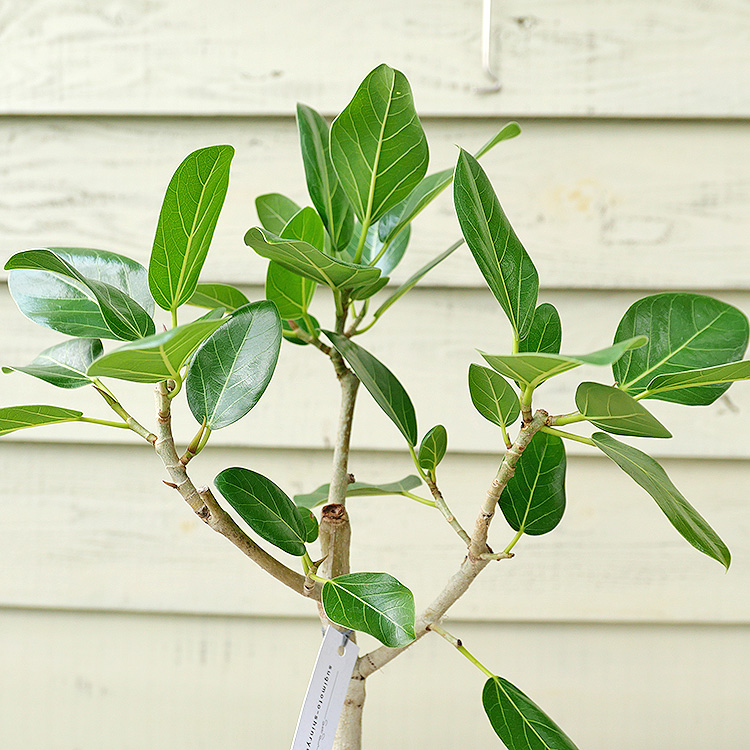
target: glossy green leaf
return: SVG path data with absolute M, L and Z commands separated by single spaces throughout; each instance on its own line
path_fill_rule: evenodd
M 412 402 L 401 384 L 391 371 L 370 353 L 344 336 L 330 331 L 323 331 L 338 351 L 342 355 L 359 379 L 381 408 L 399 429 L 411 446 L 416 446 L 418 435 L 416 415 Z
M 330 154 L 337 176 L 361 223 L 368 226 L 412 192 L 426 174 L 429 156 L 426 136 L 415 110 L 409 83 L 402 73 L 383 64 L 373 70 L 360 85 L 352 100 L 332 124 L 330 135 Z
M 282 334 L 285 340 L 297 345 L 307 345 L 308 342 L 304 341 L 298 337 L 292 324 L 312 336 L 319 336 L 320 332 L 320 326 L 318 320 L 312 316 L 308 316 L 309 322 L 312 323 L 312 329 L 308 324 L 308 320 L 301 318 L 293 321 L 282 319 Z
M 285 240 L 258 228 L 252 228 L 245 234 L 245 243 L 261 256 L 274 261 L 293 272 L 335 289 L 367 287 L 375 282 L 381 274 L 379 269 L 353 264 L 335 259 L 302 241 Z
M 434 473 L 437 467 L 444 458 L 447 448 L 447 433 L 446 428 L 442 425 L 435 425 L 424 437 L 420 445 L 418 452 L 418 462 L 421 468 L 426 471 Z
M 517 381 L 535 388 L 551 377 L 557 375 L 585 364 L 601 366 L 609 365 L 616 361 L 631 349 L 645 346 L 648 340 L 644 335 L 621 341 L 614 345 L 589 354 L 572 356 L 537 353 L 523 353 L 507 355 L 492 355 L 480 352 L 484 359 L 498 372 Z
M 188 300 L 188 304 L 195 306 L 213 309 L 221 307 L 230 312 L 248 303 L 249 301 L 245 294 L 238 289 L 230 285 L 218 283 L 198 283 L 195 291 L 192 297 Z
M 503 141 L 511 139 L 520 135 L 521 129 L 518 123 L 512 121 L 503 126 L 500 131 L 486 142 L 475 154 L 475 158 L 479 159 L 492 149 L 494 146 Z
M 646 398 L 655 397 L 658 392 L 680 390 L 699 385 L 711 385 L 727 383 L 750 379 L 750 361 L 740 361 L 714 367 L 683 372 L 677 372 L 670 375 L 660 375 L 654 378 L 648 385 Z
M 555 722 L 551 719 L 526 695 L 507 680 L 496 676 L 488 679 L 484 686 L 482 698 L 484 709 L 495 732 L 509 750 L 577 750 L 576 746 Z
M 320 217 L 315 210 L 309 207 L 305 207 L 296 213 L 283 228 L 279 236 L 283 239 L 294 240 L 299 240 L 311 245 L 319 250 L 324 251 L 325 247 L 326 230 Z
M 304 166 L 309 195 L 330 236 L 334 251 L 340 252 L 346 247 L 351 237 L 354 215 L 350 204 L 338 179 L 331 160 L 329 146 L 329 126 L 317 111 L 302 104 L 297 104 L 297 120 Z
M 554 306 L 548 303 L 543 303 L 537 307 L 527 334 L 519 343 L 519 352 L 546 353 L 559 354 L 561 346 L 562 334 L 562 328 L 559 314 Z
M 239 308 L 201 343 L 190 362 L 185 382 L 188 404 L 196 420 L 215 430 L 225 427 L 241 419 L 256 405 L 271 379 L 277 362 L 281 344 L 281 323 L 275 306 L 269 301 L 259 301 Z
M 464 240 L 459 240 L 442 253 L 430 261 L 416 272 L 384 301 L 374 314 L 375 320 L 382 315 L 399 299 L 408 292 L 431 270 L 448 257 L 459 247 L 463 244 Z
M 527 335 L 533 318 L 538 292 L 538 275 L 533 263 L 517 237 L 502 209 L 488 178 L 474 157 L 461 149 L 455 171 L 454 202 L 461 229 L 471 252 L 490 289 L 509 318 L 517 339 L 522 339 Z
M 299 205 L 284 195 L 277 193 L 271 193 L 258 196 L 255 201 L 256 208 L 261 226 L 274 235 L 280 235 L 284 228 L 295 214 L 302 210 Z
M 228 187 L 230 168 L 235 149 L 227 144 L 199 149 L 188 155 L 176 170 L 168 186 L 159 217 L 149 265 L 149 286 L 156 303 L 165 310 L 174 310 L 191 298 L 195 290 L 201 270 L 204 264 Z
M 402 259 L 405 253 L 410 237 L 410 228 L 407 228 L 393 241 L 389 245 L 383 254 L 373 265 L 381 270 L 382 275 L 389 275 Z M 361 263 L 368 266 L 381 252 L 385 243 L 381 236 L 384 224 L 387 219 L 387 214 L 378 223 L 371 226 L 368 230 L 361 257 Z M 342 254 L 343 259 L 353 262 L 361 235 L 362 226 L 356 221 L 350 242 Z
M 519 396 L 510 384 L 499 374 L 493 370 L 476 364 L 470 364 L 468 378 L 470 395 L 473 403 L 478 412 L 486 419 L 499 426 L 506 428 L 514 423 L 520 415 L 520 407 Z
M 593 433 L 592 439 L 598 448 L 610 458 L 638 484 L 649 493 L 674 527 L 692 546 L 719 562 L 728 569 L 731 561 L 730 552 L 717 534 L 675 487 L 661 466 L 650 456 L 603 433 Z
M 71 335 L 83 337 L 131 340 L 154 333 L 155 326 L 147 310 L 118 286 L 85 275 L 67 258 L 84 260 L 84 265 L 121 280 L 128 279 L 127 270 L 137 264 L 126 264 L 101 251 L 70 249 L 54 250 L 39 248 L 18 253 L 11 257 L 4 268 L 11 271 L 11 291 L 21 311 L 37 323 Z M 38 274 L 33 276 L 23 275 L 13 278 L 16 270 Z
M 281 317 L 285 320 L 295 320 L 302 317 L 307 311 L 317 286 L 313 281 L 289 270 L 274 262 L 270 262 L 267 270 L 265 291 L 267 299 L 275 304 Z
M 627 355 L 613 367 L 615 380 L 625 390 L 634 395 L 644 392 L 655 377 L 717 366 L 738 361 L 745 353 L 748 343 L 748 320 L 743 313 L 731 305 L 704 295 L 676 292 L 669 292 L 643 298 L 632 305 L 621 320 L 615 336 L 615 343 L 631 336 L 642 334 L 649 336 L 649 347 Z M 652 398 L 689 405 L 709 405 L 726 391 L 730 383 L 704 385 L 656 394 Z
M 89 368 L 87 374 L 92 377 L 108 377 L 135 382 L 154 383 L 174 377 L 185 364 L 196 349 L 223 321 L 219 319 L 201 319 L 166 331 L 125 344 L 95 360 Z
M 250 527 L 261 537 L 289 554 L 300 556 L 305 554 L 305 544 L 309 532 L 306 522 L 299 510 L 285 493 L 271 480 L 251 470 L 239 467 L 232 467 L 224 470 L 216 476 L 214 482 L 217 489 Z
M 390 228 L 384 233 L 381 219 L 381 240 L 386 241 L 391 240 L 407 228 L 416 216 L 445 189 L 453 182 L 454 169 L 447 169 L 433 174 L 425 176 L 407 198 L 388 212 L 382 219 L 390 219 Z M 517 136 L 521 131 L 517 123 L 511 122 L 504 126 L 499 132 L 479 149 L 475 156 L 478 159 L 500 142 Z
M 305 531 L 305 539 L 307 543 L 311 543 L 317 540 L 319 533 L 319 524 L 317 519 L 310 509 L 303 509 L 299 511 L 303 520 Z
M 72 339 L 53 346 L 43 351 L 27 366 L 20 367 L 2 366 L 3 372 L 9 373 L 15 370 L 35 377 L 61 388 L 71 389 L 89 385 L 93 382 L 86 374 L 88 368 L 95 359 L 102 355 L 103 351 L 101 341 L 97 339 Z
M 499 505 L 507 521 L 513 529 L 531 535 L 540 535 L 550 532 L 559 524 L 565 509 L 565 484 L 566 456 L 562 438 L 542 432 L 537 432 L 521 455 L 515 468 L 515 473 L 508 482 L 499 499 Z
M 366 287 L 363 287 L 352 291 L 351 295 L 351 299 L 356 300 L 363 300 L 368 299 L 384 288 L 388 283 L 389 277 L 385 276 L 385 277 L 382 276 L 372 284 Z
M 381 484 L 373 484 L 362 482 L 354 482 L 347 485 L 346 497 L 401 495 L 412 490 L 421 485 L 421 481 L 418 476 L 410 475 L 396 482 Z M 311 493 L 296 495 L 294 501 L 298 507 L 311 508 L 328 503 L 330 484 L 324 484 Z
M 361 572 L 339 576 L 326 582 L 322 590 L 322 601 L 325 612 L 329 619 L 344 627 L 370 634 L 388 647 L 397 648 L 407 645 L 415 639 L 415 609 L 413 596 L 410 590 L 393 577 L 385 573 Z
M 81 411 L 46 405 L 26 405 L 0 408 L 0 436 L 8 434 L 17 430 L 38 426 L 74 421 L 79 421 L 83 415 Z
M 268 267 L 266 279 L 266 298 L 275 303 L 282 318 L 288 320 L 295 320 L 305 315 L 315 293 L 316 285 L 314 281 L 271 261 Z M 323 251 L 325 244 L 325 230 L 321 219 L 310 207 L 299 210 L 289 221 L 282 230 L 280 235 L 283 239 L 303 241 Z
M 607 432 L 614 434 L 656 438 L 671 438 L 671 434 L 660 422 L 637 401 L 628 394 L 618 388 L 591 382 L 583 382 L 578 387 L 575 398 L 576 405 L 582 415 L 591 423 Z

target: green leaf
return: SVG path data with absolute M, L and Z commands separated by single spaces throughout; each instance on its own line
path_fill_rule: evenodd
M 239 308 L 201 343 L 190 363 L 185 381 L 188 405 L 197 421 L 215 430 L 231 425 L 246 415 L 256 404 L 264 392 L 274 372 L 280 349 L 282 336 L 280 319 L 273 302 L 259 301 Z
M 592 439 L 597 447 L 611 459 L 638 484 L 649 493 L 674 527 L 692 546 L 721 563 L 728 569 L 731 561 L 730 552 L 717 534 L 675 487 L 661 466 L 650 456 L 603 433 L 593 433 Z
M 17 430 L 38 426 L 74 421 L 79 421 L 84 414 L 80 411 L 60 407 L 44 405 L 25 405 L 0 408 L 0 436 L 8 434 Z
M 155 383 L 170 378 L 174 378 L 203 340 L 222 324 L 222 319 L 201 319 L 190 323 L 179 326 L 162 333 L 143 338 L 123 345 L 94 361 L 87 371 L 88 375 L 94 377 L 109 377 L 133 382 Z
M 370 634 L 389 647 L 396 648 L 408 645 L 415 639 L 415 609 L 413 596 L 410 590 L 393 577 L 385 573 L 361 572 L 339 576 L 326 582 L 322 590 L 322 601 L 325 612 L 329 619 L 342 626 Z
M 429 157 L 426 137 L 415 110 L 409 83 L 402 73 L 383 64 L 373 70 L 361 84 L 349 105 L 344 109 L 331 126 L 330 145 L 331 159 L 340 182 L 361 223 L 368 226 L 411 193 L 425 175 Z
M 312 336 L 319 336 L 320 332 L 320 326 L 318 320 L 314 317 L 310 315 L 309 320 L 312 324 L 312 328 L 308 325 L 308 321 L 303 318 L 298 319 L 293 321 L 282 319 L 282 334 L 285 340 L 297 345 L 307 345 L 308 342 L 298 338 L 291 324 L 292 322 L 299 328 Z
M 391 226 L 385 234 L 381 233 L 381 238 L 385 241 L 390 241 L 409 225 L 417 215 L 445 189 L 453 182 L 454 169 L 447 169 L 425 177 L 409 195 L 406 199 L 389 211 L 382 219 L 390 219 Z M 475 154 L 476 159 L 480 158 L 500 142 L 517 136 L 521 131 L 517 123 L 511 122 L 506 125 Z M 381 231 L 383 223 L 381 219 Z
M 234 155 L 233 146 L 219 145 L 200 149 L 188 155 L 176 170 L 168 186 L 159 217 L 149 267 L 149 285 L 153 296 L 159 306 L 166 310 L 174 310 L 189 300 L 195 291 L 199 275 L 205 261 L 227 190 L 231 162 Z
M 614 345 L 589 354 L 572 356 L 536 353 L 523 353 L 507 355 L 490 355 L 480 351 L 485 360 L 498 372 L 528 386 L 535 388 L 551 377 L 586 364 L 601 366 L 612 364 L 631 349 L 642 347 L 649 341 L 644 335 L 621 341 Z
M 671 292 L 646 297 L 633 304 L 622 318 L 615 336 L 615 343 L 629 336 L 644 334 L 649 336 L 649 348 L 625 356 L 613 368 L 614 376 L 619 386 L 633 395 L 643 393 L 657 376 L 708 368 L 738 361 L 744 355 L 748 342 L 748 321 L 745 315 L 733 306 L 707 296 L 687 293 Z M 705 385 L 652 395 L 658 399 L 688 405 L 707 405 L 712 403 L 728 389 L 730 383 Z
M 475 158 L 479 159 L 492 149 L 494 146 L 503 141 L 511 139 L 517 136 L 521 133 L 521 129 L 518 123 L 511 121 L 504 126 L 499 132 L 485 143 L 475 154 Z
M 285 240 L 258 228 L 252 228 L 245 234 L 245 244 L 253 248 L 258 254 L 275 262 L 293 272 L 335 289 L 347 288 L 352 289 L 366 287 L 372 284 L 381 276 L 380 269 L 353 264 L 335 259 L 302 241 Z
M 463 240 L 459 240 L 442 253 L 437 256 L 416 272 L 394 292 L 385 301 L 374 314 L 374 318 L 377 319 L 386 312 L 386 310 L 414 287 L 427 273 L 452 254 L 455 250 L 463 244 Z
M 346 491 L 346 497 L 367 496 L 402 495 L 421 485 L 421 481 L 418 476 L 410 475 L 396 482 L 383 484 L 373 484 L 362 482 L 353 482 L 348 485 Z M 328 503 L 330 484 L 324 484 L 311 493 L 296 495 L 294 499 L 295 504 L 300 507 L 311 508 Z
M 319 526 L 316 516 L 308 509 L 299 510 L 303 521 L 306 533 L 305 538 L 305 542 L 310 543 L 315 542 L 319 535 Z
M 284 195 L 276 193 L 262 195 L 257 197 L 255 201 L 256 208 L 261 225 L 269 232 L 276 235 L 280 235 L 284 228 L 293 216 L 301 210 L 299 205 Z
M 36 295 L 27 287 L 18 300 L 19 308 L 34 321 L 64 333 L 86 337 L 116 338 L 122 340 L 132 340 L 154 333 L 155 326 L 148 312 L 122 289 L 109 283 L 85 275 L 64 257 L 64 252 L 54 252 L 49 249 L 41 248 L 20 252 L 11 257 L 5 266 L 6 270 L 22 269 L 56 274 L 62 282 L 54 293 L 55 284 L 43 278 L 35 277 L 41 283 Z M 114 274 L 121 278 L 125 270 L 122 264 L 114 262 Z M 92 255 L 101 251 L 83 251 L 83 259 L 90 260 Z M 108 263 L 112 258 L 99 258 L 99 265 Z M 76 249 L 70 249 L 67 256 L 76 256 Z M 73 294 L 67 299 L 71 286 Z M 90 335 L 90 331 L 97 331 L 96 335 Z M 28 275 L 24 280 L 29 283 Z M 58 306 L 59 298 L 63 302 Z
M 447 448 L 447 433 L 446 428 L 442 425 L 435 425 L 424 437 L 420 445 L 418 452 L 418 462 L 421 468 L 426 471 L 434 473 L 437 467 L 444 458 Z
M 373 296 L 387 285 L 390 277 L 382 276 L 371 285 L 352 291 L 351 295 L 351 299 L 356 300 L 363 300 L 368 299 Z
M 484 709 L 495 732 L 509 750 L 577 750 L 576 746 L 557 724 L 544 713 L 532 700 L 516 687 L 503 678 L 494 676 L 489 678 L 484 687 L 482 698 Z
M 274 262 L 270 262 L 267 270 L 265 291 L 267 299 L 275 304 L 281 317 L 285 320 L 296 320 L 306 313 L 315 291 L 316 285 L 313 281 L 297 274 Z
M 43 351 L 27 366 L 20 367 L 2 366 L 2 372 L 7 373 L 14 371 L 22 372 L 47 382 L 57 387 L 69 389 L 90 385 L 92 381 L 86 374 L 88 368 L 95 359 L 102 355 L 103 351 L 101 341 L 97 339 L 73 339 L 53 346 Z
M 188 301 L 190 305 L 212 309 L 222 307 L 231 312 L 242 306 L 246 305 L 249 301 L 245 294 L 238 289 L 230 285 L 218 283 L 198 283 L 195 292 Z
M 297 119 L 304 167 L 309 195 L 329 234 L 334 251 L 340 252 L 346 247 L 351 237 L 354 215 L 350 204 L 338 179 L 331 160 L 329 146 L 329 128 L 322 116 L 313 109 L 302 104 L 297 104 Z
M 733 382 L 750 379 L 750 361 L 740 361 L 724 365 L 684 372 L 679 372 L 669 375 L 660 375 L 654 378 L 648 385 L 646 398 L 654 397 L 657 392 L 679 390 L 699 385 L 710 385 Z
M 276 304 L 281 317 L 287 320 L 295 320 L 304 316 L 308 309 L 314 295 L 316 287 L 315 282 L 272 261 L 269 265 L 266 280 L 266 298 Z M 281 231 L 281 238 L 289 240 L 297 240 L 305 242 L 322 251 L 325 245 L 325 230 L 320 218 L 310 207 L 299 210 L 289 221 Z
M 461 149 L 455 171 L 454 202 L 460 225 L 468 246 L 489 287 L 508 317 L 518 341 L 527 335 L 533 318 L 538 292 L 538 275 L 533 263 L 517 237 L 502 209 L 488 178 L 474 157 Z
M 561 346 L 562 334 L 562 328 L 559 314 L 554 306 L 548 303 L 543 303 L 536 308 L 528 333 L 519 343 L 519 352 L 546 353 L 559 354 Z
M 271 480 L 253 471 L 239 467 L 232 467 L 224 470 L 216 476 L 214 482 L 217 489 L 250 527 L 263 538 L 289 554 L 300 556 L 305 554 L 305 543 L 309 534 L 306 522 L 300 512 L 288 496 Z
M 519 397 L 510 384 L 500 375 L 493 370 L 476 364 L 471 364 L 469 368 L 469 391 L 473 403 L 478 412 L 486 419 L 501 427 L 506 428 L 515 422 L 520 415 L 520 404 Z
M 389 275 L 402 259 L 405 253 L 410 237 L 410 228 L 407 228 L 392 242 L 384 253 L 373 265 L 381 270 L 382 275 Z M 382 237 L 383 226 L 391 214 L 387 214 L 376 224 L 369 227 L 363 248 L 361 259 L 362 265 L 369 265 L 380 253 L 385 243 Z M 354 260 L 361 236 L 362 226 L 356 221 L 350 242 L 343 252 L 342 257 L 350 262 Z
M 618 388 L 591 382 L 583 382 L 578 387 L 575 398 L 576 404 L 581 414 L 590 422 L 601 429 L 614 434 L 656 438 L 671 438 L 671 434 L 661 423 L 636 400 Z
M 279 236 L 284 239 L 293 240 L 299 240 L 311 245 L 320 251 L 324 251 L 325 247 L 326 230 L 320 217 L 311 207 L 305 207 L 296 213 L 283 228 Z
M 565 484 L 566 456 L 562 438 L 542 432 L 537 432 L 519 458 L 514 474 L 508 482 L 499 499 L 499 505 L 507 521 L 513 529 L 531 535 L 540 535 L 550 532 L 559 524 L 565 509 Z
M 406 391 L 391 371 L 370 353 L 344 336 L 330 331 L 323 331 L 337 350 L 346 360 L 356 375 L 381 408 L 399 429 L 411 446 L 415 446 L 418 438 L 417 422 L 414 407 Z

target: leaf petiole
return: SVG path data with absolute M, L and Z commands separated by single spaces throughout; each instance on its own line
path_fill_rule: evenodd
M 556 435 L 560 437 L 582 443 L 588 445 L 595 446 L 594 441 L 588 438 L 545 426 L 541 428 L 541 431 L 552 435 Z
M 428 628 L 442 637 L 449 643 L 455 647 L 458 651 L 488 677 L 492 678 L 495 675 L 475 657 L 463 646 L 462 641 L 446 631 L 439 624 L 431 624 Z

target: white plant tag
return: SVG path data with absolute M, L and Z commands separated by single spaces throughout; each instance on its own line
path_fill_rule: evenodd
M 344 634 L 329 626 L 325 632 L 300 714 L 291 750 L 332 750 L 337 726 L 346 696 L 358 653 L 360 648 Z

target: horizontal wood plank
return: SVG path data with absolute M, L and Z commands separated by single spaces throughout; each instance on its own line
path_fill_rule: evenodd
M 0 742 L 3 747 L 100 750 L 104 737 L 109 750 L 130 750 L 137 747 L 179 747 L 185 750 L 203 750 L 208 747 L 288 747 L 320 639 L 316 621 L 141 616 L 19 611 L 0 611 L 0 664 Z M 652 747 L 656 738 L 662 750 L 718 746 L 731 750 L 743 750 L 748 633 L 746 628 L 520 625 L 484 626 L 455 622 L 448 625 L 480 659 L 529 694 L 582 747 L 616 750 Z M 480 707 L 483 676 L 434 635 L 426 639 L 368 681 L 364 741 L 375 747 L 494 747 L 498 742 Z M 210 695 L 210 711 L 195 708 Z M 450 705 L 450 710 L 435 714 L 439 705 Z
M 750 65 L 750 13 L 740 0 L 705 3 L 677 0 L 655 4 L 646 0 L 619 0 L 605 3 L 583 0 L 495 3 L 492 31 L 491 65 L 501 82 L 500 92 L 486 93 L 493 82 L 483 73 L 481 61 L 481 3 L 464 0 L 418 0 L 407 3 L 389 0 L 376 4 L 335 0 L 322 5 L 296 0 L 279 4 L 252 4 L 239 12 L 233 0 L 144 2 L 76 3 L 69 0 L 10 0 L 4 4 L 0 27 L 0 69 L 4 70 L 0 110 L 6 113 L 230 114 L 291 113 L 296 101 L 310 99 L 328 113 L 341 110 L 366 72 L 384 61 L 403 70 L 411 80 L 422 113 L 434 115 L 493 115 L 501 111 L 522 115 L 741 117 L 750 115 L 750 95 L 745 83 Z
M 526 120 L 521 137 L 501 144 L 482 160 L 505 209 L 538 268 L 545 288 L 750 289 L 750 255 L 747 251 L 750 222 L 747 206 L 750 193 L 750 139 L 743 123 L 564 122 Z M 213 143 L 228 142 L 237 148 L 230 189 L 205 270 L 207 279 L 262 284 L 266 264 L 242 243 L 245 231 L 257 223 L 253 200 L 266 192 L 285 192 L 303 205 L 308 203 L 295 125 L 293 119 L 58 118 L 5 118 L 0 121 L 0 151 L 7 154 L 0 172 L 0 262 L 18 250 L 42 245 L 97 247 L 127 254 L 147 265 L 163 195 L 172 172 L 188 152 Z M 416 221 L 409 253 L 392 278 L 402 281 L 460 236 L 449 189 Z M 454 164 L 457 143 L 473 150 L 490 138 L 508 118 L 500 117 L 486 120 L 428 121 L 434 171 Z M 428 285 L 470 287 L 484 283 L 468 251 L 463 247 L 424 280 Z
M 498 429 L 477 414 L 468 395 L 467 373 L 470 362 L 482 362 L 475 349 L 498 353 L 510 351 L 510 329 L 498 305 L 487 290 L 414 290 L 389 312 L 359 342 L 392 369 L 414 401 L 421 435 L 438 422 L 447 427 L 452 451 L 488 454 L 499 450 L 501 439 Z M 262 447 L 329 448 L 334 440 L 339 393 L 330 363 L 314 349 L 285 344 L 271 384 L 254 411 L 240 422 L 212 434 L 212 444 Z M 684 407 L 651 400 L 646 406 L 671 429 L 674 439 L 639 441 L 654 456 L 736 458 L 750 458 L 746 416 L 750 411 L 750 385 L 738 382 L 713 407 Z M 609 345 L 623 312 L 641 295 L 632 292 L 586 293 L 569 291 L 542 295 L 560 309 L 564 331 L 564 353 L 586 353 Z M 1 405 L 48 403 L 84 410 L 87 415 L 107 419 L 113 415 L 92 388 L 66 391 L 20 373 L 1 376 L 5 389 L 0 400 Z M 31 323 L 16 311 L 5 286 L 0 285 L 0 319 L 9 323 L 0 329 L 0 365 L 26 365 L 43 349 L 62 339 L 60 335 Z M 394 450 L 406 448 L 399 433 L 363 388 L 359 398 L 352 444 L 361 449 Z M 141 439 L 128 431 L 76 423 L 19 431 L 1 440 L 137 443 Z M 610 368 L 583 367 L 554 378 L 538 390 L 534 403 L 554 414 L 574 411 L 574 393 L 579 381 L 613 382 Z M 153 424 L 152 386 L 108 380 L 113 390 L 143 424 Z M 198 428 L 181 395 L 175 405 L 175 435 L 186 444 Z M 323 325 L 332 325 L 332 302 L 321 289 L 316 298 L 314 312 Z M 750 313 L 750 295 L 744 292 L 720 295 L 727 301 Z M 570 452 L 592 454 L 596 449 L 571 443 Z M 250 299 L 259 299 L 264 291 L 245 287 Z
M 260 571 L 225 540 L 202 524 L 175 492 L 161 484 L 166 474 L 148 448 L 1 444 L 0 451 L 5 520 L 0 529 L 0 568 L 13 572 L 0 578 L 0 606 L 281 616 L 314 615 L 315 607 Z M 454 617 L 478 621 L 655 622 L 750 623 L 750 602 L 745 594 L 750 584 L 750 517 L 744 492 L 750 461 L 664 461 L 665 470 L 724 539 L 736 560 L 729 572 L 688 545 L 669 524 L 650 498 L 605 458 L 570 457 L 567 476 L 567 511 L 560 526 L 548 536 L 524 538 L 516 547 L 516 557 L 488 568 L 451 612 Z M 388 571 L 413 589 L 419 609 L 427 605 L 460 564 L 466 550 L 438 512 L 403 497 L 353 498 L 348 505 L 353 527 L 353 570 Z M 210 448 L 190 465 L 195 483 L 208 484 L 226 466 L 246 466 L 271 478 L 291 495 L 310 490 L 327 481 L 331 458 L 328 451 L 256 451 Z M 455 516 L 470 529 L 498 463 L 494 457 L 448 456 L 439 481 Z M 407 455 L 355 452 L 350 468 L 359 481 L 393 481 L 414 472 Z M 515 534 L 500 515 L 492 526 L 490 544 L 502 550 Z M 297 569 L 300 560 L 278 554 Z M 317 559 L 317 543 L 309 553 Z

